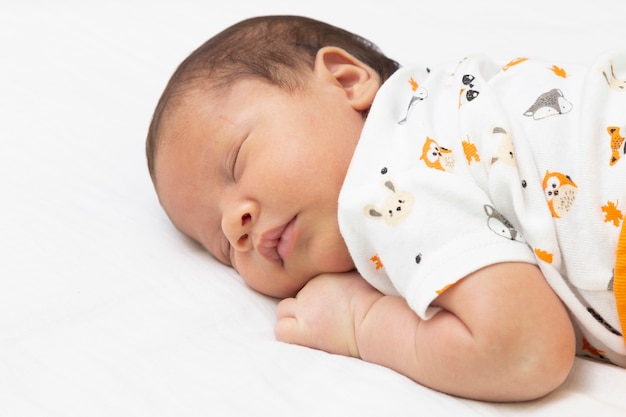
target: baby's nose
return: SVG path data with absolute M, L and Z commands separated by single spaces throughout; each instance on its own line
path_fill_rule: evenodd
M 235 249 L 242 251 L 246 251 L 252 248 L 252 240 L 248 233 L 249 226 L 248 226 L 251 222 L 251 216 L 248 212 L 241 216 L 241 225 L 243 233 L 238 237 L 237 241 L 232 243 L 235 247 Z
M 241 214 L 234 214 L 230 216 L 224 216 L 222 224 L 222 228 L 232 247 L 238 251 L 247 251 L 253 248 L 251 233 L 251 228 L 253 220 L 252 215 L 248 212 L 244 212 Z

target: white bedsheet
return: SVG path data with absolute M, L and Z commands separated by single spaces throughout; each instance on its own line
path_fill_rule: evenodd
M 411 2 L 398 0 L 348 0 L 333 3 L 280 0 L 188 1 L 91 1 L 0 0 L 0 416 L 234 416 L 265 415 L 292 416 L 379 415 L 476 416 L 622 416 L 626 415 L 626 370 L 578 359 L 567 383 L 545 399 L 521 404 L 488 404 L 455 398 L 424 388 L 385 368 L 352 359 L 274 341 L 273 333 L 275 301 L 249 290 L 235 273 L 219 264 L 173 229 L 157 202 L 145 166 L 144 139 L 153 108 L 171 72 L 188 53 L 213 34 L 240 19 L 260 14 L 301 14 L 325 20 L 364 35 L 402 63 L 453 61 L 470 52 L 483 52 L 505 59 L 529 54 L 557 61 L 589 62 L 605 48 L 626 47 L 624 0 L 530 0 L 515 3 L 496 0 Z

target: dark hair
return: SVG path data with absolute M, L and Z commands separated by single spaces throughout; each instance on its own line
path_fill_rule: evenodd
M 175 71 L 164 90 L 157 105 L 150 125 L 146 142 L 146 153 L 151 177 L 155 182 L 154 163 L 156 149 L 159 143 L 159 129 L 164 114 L 188 89 L 203 86 L 223 93 L 237 80 L 243 78 L 257 78 L 284 89 L 291 90 L 297 89 L 302 81 L 301 75 L 305 69 L 312 69 L 317 51 L 326 46 L 335 46 L 345 50 L 375 70 L 383 81 L 399 68 L 399 63 L 385 56 L 376 45 L 366 39 L 340 28 L 309 18 L 297 16 L 262 16 L 248 19 L 233 25 L 211 38 L 188 56 Z

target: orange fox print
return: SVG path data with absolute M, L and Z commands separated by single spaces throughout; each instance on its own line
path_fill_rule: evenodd
M 480 162 L 480 157 L 477 149 L 475 145 L 470 140 L 469 135 L 467 135 L 467 140 L 462 141 L 462 145 L 463 149 L 468 165 L 471 165 L 472 161 L 476 162 Z
M 591 345 L 587 339 L 583 337 L 582 340 L 582 349 L 590 353 L 593 357 L 604 358 L 605 351 L 598 349 Z
M 447 284 L 442 288 L 438 290 L 436 290 L 436 294 L 439 295 L 443 294 L 443 293 L 454 285 L 455 284 Z
M 553 259 L 553 254 L 541 249 L 537 248 L 534 251 L 537 258 L 547 263 L 552 263 Z
M 564 78 L 567 78 L 567 74 L 565 70 L 555 65 L 553 65 L 553 66 L 549 68 L 556 76 Z
M 528 58 L 522 57 L 521 58 L 517 58 L 512 60 L 508 63 L 501 69 L 504 71 L 506 71 L 512 67 L 521 63 L 528 60 Z
M 375 255 L 370 258 L 370 259 L 374 264 L 376 270 L 382 269 L 383 268 L 383 264 L 379 256 L 377 255 Z
M 620 135 L 620 128 L 615 126 L 608 126 L 607 131 L 610 136 L 610 142 L 611 152 L 610 165 L 612 166 L 616 164 L 620 160 L 621 156 L 625 153 L 626 149 L 623 147 L 625 138 Z

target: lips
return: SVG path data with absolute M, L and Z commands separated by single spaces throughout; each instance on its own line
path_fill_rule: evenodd
M 256 248 L 260 255 L 269 260 L 275 262 L 282 262 L 289 257 L 293 249 L 295 241 L 295 223 L 296 218 L 294 217 L 291 221 L 284 225 L 271 229 L 263 234 L 257 244 Z

